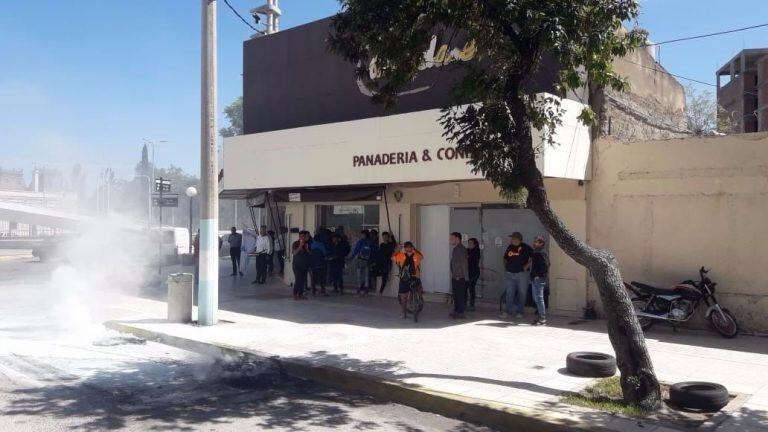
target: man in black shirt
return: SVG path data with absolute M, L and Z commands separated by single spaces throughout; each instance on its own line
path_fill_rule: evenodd
M 533 251 L 531 247 L 523 242 L 523 238 L 522 234 L 518 232 L 514 232 L 510 237 L 511 239 L 510 244 L 505 252 L 504 259 L 506 274 L 506 311 L 499 316 L 502 318 L 508 318 L 514 313 L 516 319 L 521 319 L 523 316 L 529 282 L 529 272 L 531 264 L 531 258 Z
M 238 274 L 243 277 L 243 273 L 240 268 L 241 249 L 242 243 L 242 235 L 237 232 L 236 227 L 232 227 L 228 240 L 230 247 L 230 256 L 232 263 L 232 272 L 231 276 L 237 276 Z
M 299 240 L 295 241 L 292 246 L 292 268 L 294 273 L 293 300 L 305 300 L 304 291 L 306 291 L 308 274 L 310 267 L 310 262 L 309 231 L 301 231 L 299 234 Z

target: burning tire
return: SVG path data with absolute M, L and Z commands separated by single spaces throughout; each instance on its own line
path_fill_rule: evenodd
M 699 410 L 710 412 L 718 411 L 727 405 L 730 401 L 729 394 L 726 388 L 719 384 L 708 382 L 681 382 L 671 386 L 669 390 L 669 402 L 683 408 Z
M 569 372 L 575 375 L 586 377 L 593 377 L 597 378 L 614 376 L 617 369 L 615 357 L 607 354 L 594 352 L 574 352 L 569 354 L 566 359 L 566 367 Z

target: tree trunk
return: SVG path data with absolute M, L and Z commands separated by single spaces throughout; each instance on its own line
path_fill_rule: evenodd
M 654 410 L 658 408 L 661 400 L 659 383 L 655 375 L 642 330 L 633 309 L 630 299 L 624 287 L 617 261 L 611 252 L 594 248 L 575 237 L 550 207 L 541 173 L 533 165 L 533 172 L 525 169 L 528 180 L 524 183 L 528 192 L 527 205 L 537 216 L 543 225 L 565 253 L 574 260 L 588 269 L 597 284 L 604 310 L 607 316 L 607 324 L 608 334 L 616 355 L 617 364 L 621 374 L 621 384 L 625 401 L 639 406 L 647 410 Z
M 566 254 L 578 263 L 586 267 L 597 284 L 604 311 L 607 317 L 607 327 L 609 338 L 616 354 L 617 365 L 621 375 L 621 384 L 624 400 L 647 410 L 654 410 L 659 408 L 661 401 L 660 387 L 654 372 L 652 362 L 646 347 L 644 336 L 630 299 L 624 287 L 617 260 L 610 251 L 594 248 L 576 237 L 565 225 L 552 209 L 547 196 L 543 177 L 536 165 L 531 129 L 528 121 L 521 121 L 514 129 L 510 137 L 519 150 L 517 164 L 522 184 L 528 192 L 527 205 L 535 214 L 548 232 Z M 513 92 L 514 97 L 508 102 L 514 119 L 527 119 L 525 107 L 521 100 Z

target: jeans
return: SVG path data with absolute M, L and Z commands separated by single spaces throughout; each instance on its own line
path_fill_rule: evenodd
M 358 283 L 358 293 L 364 291 L 367 295 L 369 287 L 369 262 L 358 258 L 356 264 L 356 271 Z
M 325 267 L 316 267 L 318 268 L 313 268 L 311 272 L 312 276 L 312 281 L 311 286 L 313 295 L 316 294 L 317 285 L 320 285 L 320 289 L 322 294 L 326 294 L 325 286 L 326 278 L 326 274 Z
M 467 302 L 470 307 L 474 307 L 476 299 L 476 286 L 479 278 L 479 274 L 474 276 L 470 276 L 470 278 L 467 282 L 467 297 L 466 295 Z
M 285 255 L 284 251 L 276 251 L 276 256 L 277 254 L 278 261 L 280 268 L 280 273 L 283 274 L 285 269 Z
M 512 313 L 523 314 L 527 295 L 527 290 L 529 282 L 529 274 L 523 271 L 523 272 L 514 273 L 506 272 L 506 312 L 511 315 Z
M 459 314 L 463 314 L 465 310 L 466 304 L 466 299 L 467 281 L 464 279 L 458 279 L 452 278 L 451 283 L 452 287 L 452 291 L 454 303 L 454 313 Z
M 232 263 L 232 274 L 235 275 L 240 271 L 240 264 L 241 252 L 240 247 L 236 247 L 238 248 L 230 248 L 230 256 Z
M 308 269 L 300 267 L 293 267 L 294 276 L 295 282 L 294 280 L 293 293 L 294 297 L 303 296 L 305 290 L 307 286 Z
M 267 276 L 267 263 L 268 255 L 263 253 L 256 255 L 256 281 L 259 283 L 265 283 Z
M 344 261 L 340 259 L 332 260 L 329 266 L 330 277 L 330 281 L 335 291 L 343 292 L 343 281 Z
M 266 271 L 267 275 L 271 275 L 273 274 L 274 266 L 274 252 L 267 255 L 266 266 Z
M 381 284 L 379 291 L 381 293 L 383 293 L 389 280 L 391 270 L 391 266 L 380 266 L 379 275 L 382 279 Z
M 532 281 L 532 291 L 533 299 L 536 305 L 537 311 L 540 319 L 546 319 L 546 313 L 544 297 L 544 293 L 547 283 L 546 278 L 539 277 L 535 277 Z

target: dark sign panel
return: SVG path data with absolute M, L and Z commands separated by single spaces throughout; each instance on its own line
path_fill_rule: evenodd
M 158 194 L 153 194 L 152 199 L 152 203 L 154 207 L 178 207 L 178 194 L 163 194 L 162 197 Z
M 424 68 L 411 86 L 403 90 L 395 107 L 390 109 L 371 103 L 369 90 L 354 76 L 355 67 L 327 49 L 326 39 L 330 31 L 331 19 L 322 20 L 244 42 L 244 130 L 246 134 L 353 120 L 446 107 L 451 102 L 450 90 L 467 68 L 461 66 L 476 60 L 476 51 L 472 43 L 450 31 L 437 31 L 424 52 L 425 57 Z M 531 79 L 531 90 L 553 92 L 557 69 L 551 62 L 546 62 L 539 73 Z M 370 64 L 372 73 L 376 73 L 375 62 Z

